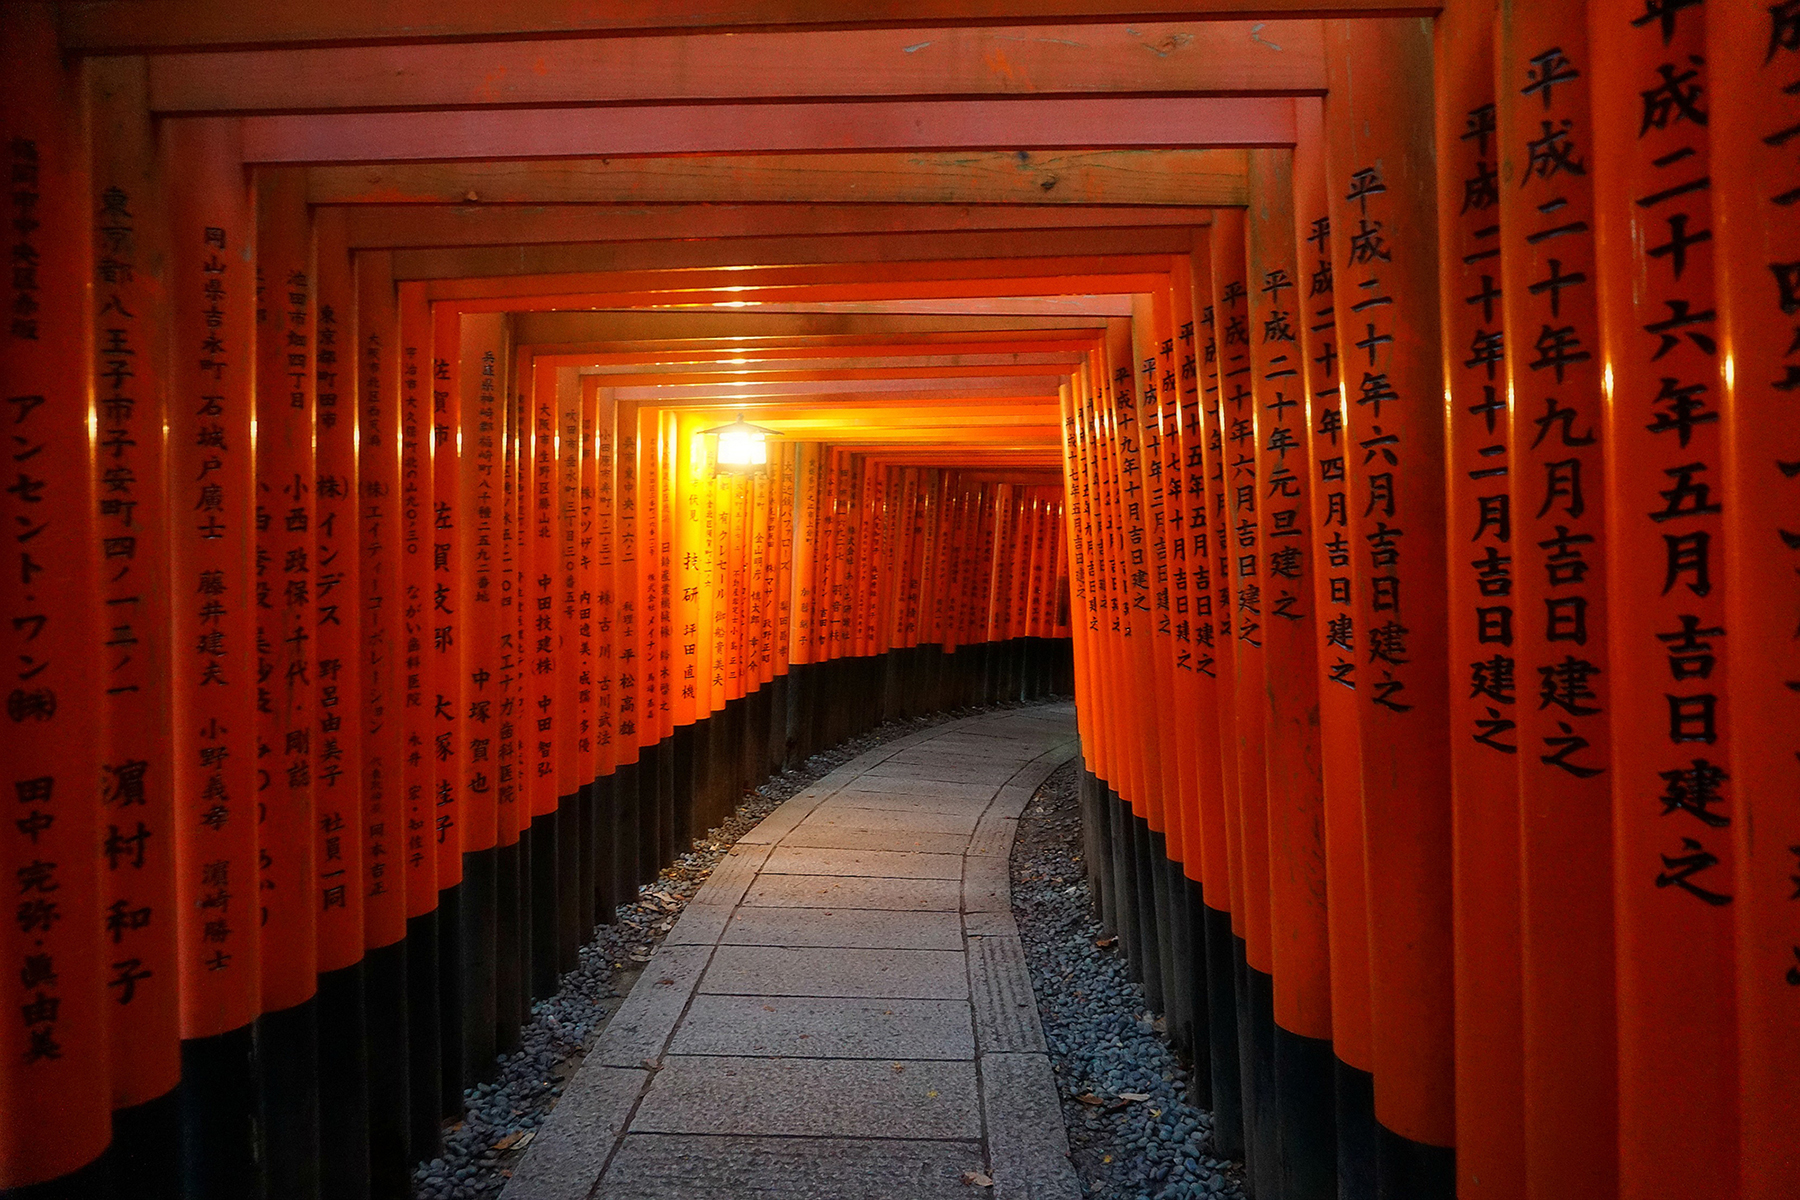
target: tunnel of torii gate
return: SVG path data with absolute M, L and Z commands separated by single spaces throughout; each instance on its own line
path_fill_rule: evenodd
M 1800 4 L 1735 0 L 912 0 L 908 3 L 183 0 L 14 1 L 0 10 L 7 221 L 0 758 L 8 913 L 0 951 L 0 1185 L 19 1198 L 394 1198 L 597 925 L 766 775 L 891 717 L 1072 692 L 1078 700 L 1086 857 L 1100 903 L 1257 1197 L 1791 1200 L 1800 1193 L 1800 87 Z

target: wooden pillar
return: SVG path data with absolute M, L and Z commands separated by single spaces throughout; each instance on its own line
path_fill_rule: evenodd
M 409 1096 L 412 1113 L 410 1148 L 415 1159 L 434 1154 L 441 1143 L 440 1118 L 441 1067 L 439 984 L 438 857 L 434 819 L 434 759 L 428 666 L 431 641 L 433 500 L 431 314 L 423 283 L 399 285 L 396 326 L 399 340 L 401 426 L 399 528 L 402 550 L 402 600 L 401 721 L 405 730 L 401 778 L 404 789 L 408 988 Z
M 500 877 L 497 740 L 502 719 L 501 562 L 503 444 L 505 436 L 505 387 L 510 375 L 507 317 L 499 313 L 474 313 L 460 317 L 457 379 L 462 417 L 458 431 L 462 461 L 457 481 L 455 541 L 462 565 L 460 612 L 462 648 L 457 686 L 452 702 L 461 761 L 453 763 L 461 792 L 463 885 L 463 985 L 466 1016 L 463 1056 L 465 1086 L 488 1081 L 494 1072 L 500 998 L 498 990 Z
M 1600 368 L 1607 389 L 1602 434 L 1609 448 L 1606 520 L 1618 996 L 1620 1196 L 1630 1199 L 1675 1193 L 1700 1199 L 1738 1195 L 1733 831 L 1740 787 L 1730 777 L 1731 752 L 1724 577 L 1719 544 L 1723 531 L 1719 390 L 1707 117 L 1704 12 L 1697 4 L 1640 5 L 1597 0 L 1589 6 Z M 1581 646 L 1583 607 L 1572 597 L 1553 610 L 1555 637 Z M 1565 483 L 1566 504 L 1580 496 Z
M 1228 728 L 1228 752 L 1236 756 L 1237 797 L 1227 808 L 1228 836 L 1235 847 L 1234 930 L 1243 941 L 1238 1020 L 1247 1163 L 1256 1187 L 1265 1194 L 1275 1188 L 1277 1161 L 1273 1056 L 1273 987 L 1270 939 L 1270 877 L 1268 825 L 1265 627 L 1269 619 L 1261 572 L 1255 416 L 1245 217 L 1241 210 L 1223 210 L 1214 218 L 1212 251 L 1221 433 L 1220 464 L 1224 522 L 1219 590 L 1227 594 L 1232 613 L 1235 703 L 1221 711 Z
M 1263 639 L 1271 922 L 1276 1158 L 1273 1186 L 1282 1197 L 1337 1196 L 1329 944 L 1319 710 L 1314 552 L 1303 349 L 1300 340 L 1304 296 L 1296 254 L 1294 156 L 1290 150 L 1250 151 L 1247 268 L 1259 566 L 1264 614 Z
M 464 969 L 467 959 L 463 849 L 464 745 L 458 710 L 464 677 L 465 630 L 468 584 L 462 535 L 467 516 L 460 499 L 464 454 L 460 348 L 460 315 L 452 303 L 435 302 L 430 305 L 430 388 L 433 483 L 428 531 L 429 571 L 425 594 L 425 702 L 429 709 L 426 755 L 432 763 L 431 814 L 438 889 L 438 960 L 441 1072 L 439 1103 L 442 1116 L 459 1117 L 463 1108 L 466 1021 Z
M 1321 759 L 1332 1016 L 1338 1182 L 1344 1200 L 1363 1200 L 1375 1193 L 1371 1010 L 1362 803 L 1360 721 L 1357 702 L 1354 597 L 1359 561 L 1349 541 L 1349 484 L 1336 319 L 1331 226 L 1325 179 L 1323 105 L 1302 100 L 1296 104 L 1298 138 L 1294 157 L 1297 279 L 1305 281 L 1300 332 L 1307 393 L 1308 458 L 1312 514 Z
M 10 59 L 0 93 L 10 189 L 7 197 L 13 249 L 0 375 L 10 453 L 0 507 L 9 536 L 0 587 L 6 661 L 3 783 L 8 799 L 3 845 L 16 919 L 6 922 L 3 946 L 8 1010 L 0 1046 L 7 1064 L 0 1088 L 0 1188 L 63 1179 L 50 1193 L 73 1196 L 102 1185 L 93 1164 L 108 1144 L 112 1096 L 107 1008 L 126 957 L 123 931 L 179 919 L 171 908 L 147 906 L 151 893 L 121 913 L 121 939 L 102 936 L 101 899 L 114 885 L 101 877 L 101 821 L 94 790 L 106 782 L 99 753 L 111 670 L 122 647 L 104 647 L 96 543 L 90 325 L 90 192 L 80 79 L 59 61 L 50 5 L 11 5 L 0 20 Z M 145 783 L 166 793 L 166 778 Z
M 355 256 L 358 486 L 354 509 L 359 530 L 360 698 L 346 715 L 360 724 L 359 782 L 364 826 L 363 920 L 366 952 L 365 1007 L 369 1044 L 370 1186 L 379 1195 L 406 1186 L 411 1167 L 408 966 L 407 810 L 405 788 L 406 727 L 403 720 L 406 644 L 401 444 L 402 439 L 400 334 L 396 294 L 391 272 L 391 251 L 360 252 Z
M 173 643 L 184 651 L 172 672 L 176 739 L 177 895 L 181 923 L 184 1138 L 191 1151 L 184 1167 L 186 1188 L 201 1196 L 240 1196 L 255 1185 L 259 1146 L 251 1023 L 260 1005 L 258 872 L 255 642 L 256 614 L 252 418 L 254 275 L 254 225 L 234 120 L 176 121 L 162 128 L 163 175 L 170 212 L 171 273 L 170 474 L 190 495 L 171 495 L 171 510 L 185 514 L 174 527 L 170 569 Z
M 1326 147 L 1347 455 L 1351 460 L 1349 544 L 1364 568 L 1355 597 L 1358 699 L 1361 723 L 1380 1192 L 1385 1196 L 1447 1197 L 1454 1191 L 1454 1117 L 1450 836 L 1444 592 L 1444 431 L 1438 311 L 1437 235 L 1429 25 L 1413 20 L 1328 22 L 1325 31 L 1330 103 Z
M 1201 238 L 1192 258 L 1176 258 L 1173 271 L 1178 391 L 1175 401 L 1176 442 L 1168 460 L 1175 465 L 1170 487 L 1177 555 L 1175 594 L 1176 635 L 1181 647 L 1178 708 L 1194 726 L 1190 750 L 1193 779 L 1185 873 L 1190 885 L 1189 936 L 1194 948 L 1195 1025 L 1190 1096 L 1204 1107 L 1213 1108 L 1213 1061 L 1224 1015 L 1213 1011 L 1213 990 L 1228 981 L 1215 978 L 1209 950 L 1209 930 L 1229 929 L 1229 888 L 1225 843 L 1220 729 L 1218 664 L 1221 644 L 1216 631 L 1206 472 L 1206 431 L 1201 398 L 1201 351 L 1195 307 L 1195 258 L 1200 259 L 1210 293 L 1210 246 Z
M 1617 1093 L 1611 796 L 1606 542 L 1607 474 L 1598 337 L 1590 91 L 1593 70 L 1584 12 L 1574 7 L 1503 2 L 1496 28 L 1498 260 L 1487 243 L 1448 248 L 1486 257 L 1464 282 L 1463 308 L 1485 315 L 1491 286 L 1502 288 L 1507 348 L 1498 403 L 1510 410 L 1495 414 L 1482 394 L 1452 411 L 1465 426 L 1493 415 L 1510 422 L 1511 523 L 1511 596 L 1478 602 L 1511 605 L 1513 644 L 1469 661 L 1487 663 L 1486 675 L 1471 674 L 1468 692 L 1503 690 L 1498 669 L 1510 657 L 1519 700 L 1514 709 L 1519 789 L 1523 1157 L 1512 1138 L 1483 1149 L 1509 1182 L 1522 1167 L 1524 1194 L 1546 1198 L 1575 1190 L 1608 1197 L 1617 1189 Z M 1584 612 L 1585 643 L 1555 617 L 1578 607 Z M 1493 970 L 1474 963 L 1477 989 L 1491 987 Z
M 316 721 L 314 749 L 314 902 L 318 918 L 321 1191 L 328 1195 L 365 1196 L 369 1187 L 368 1049 L 365 996 L 365 884 L 361 738 L 362 658 L 359 517 L 357 295 L 343 209 L 330 207 L 315 213 L 315 387 L 314 590 Z
M 1518 708 L 1513 666 L 1520 636 L 1513 592 L 1517 511 L 1512 502 L 1508 443 L 1505 314 L 1500 304 L 1500 141 L 1496 134 L 1493 0 L 1465 0 L 1447 6 L 1435 24 L 1436 135 L 1440 305 L 1448 472 L 1449 756 L 1455 889 L 1454 912 L 1456 1139 L 1459 1195 L 1521 1197 L 1525 1175 L 1518 1147 L 1523 1128 L 1519 921 Z
M 1225 323 L 1219 315 L 1217 280 L 1220 260 L 1229 250 L 1217 232 L 1209 233 L 1207 249 L 1192 256 L 1199 323 L 1204 498 L 1215 659 L 1221 788 L 1214 815 L 1220 848 L 1215 854 L 1222 865 L 1207 916 L 1209 1022 L 1212 1035 L 1212 1094 L 1217 1152 L 1230 1157 L 1245 1156 L 1243 1070 L 1238 1032 L 1241 1021 L 1238 993 L 1244 904 L 1238 793 L 1240 772 L 1235 740 L 1236 661 L 1229 549 L 1223 423 L 1221 347 Z
M 1800 1005 L 1800 849 L 1800 735 L 1800 471 L 1800 437 L 1793 418 L 1800 371 L 1793 326 L 1800 303 L 1800 232 L 1791 210 L 1797 184 L 1791 137 L 1800 120 L 1800 16 L 1791 5 L 1720 5 L 1708 14 L 1706 65 L 1713 81 L 1711 111 L 1716 276 L 1721 356 L 1732 367 L 1724 376 L 1722 439 L 1726 625 L 1735 653 L 1728 688 L 1739 731 L 1728 766 L 1744 818 L 1735 823 L 1738 1046 L 1743 1200 L 1773 1200 L 1792 1188 L 1800 1153 L 1800 1039 L 1794 1036 Z
M 168 394 L 168 230 L 147 98 L 148 64 L 140 58 L 89 59 L 85 65 L 92 130 L 93 366 L 97 423 L 96 476 L 101 595 L 107 615 L 102 700 L 105 728 L 100 791 L 107 863 L 102 910 L 146 908 L 166 918 L 123 930 L 109 960 L 109 1000 L 114 1120 L 112 1160 L 142 1182 L 148 1195 L 169 1196 L 178 1190 L 179 975 L 175 901 L 174 735 L 170 707 L 169 507 L 165 434 Z
M 317 725 L 314 490 L 315 486 L 314 245 L 302 171 L 269 168 L 254 173 L 256 209 L 255 460 L 256 750 L 261 926 L 283 952 L 262 956 L 262 1015 L 257 1034 L 267 1174 L 294 1183 L 296 1196 L 317 1195 L 319 1180 L 316 978 L 318 921 L 314 891 L 317 874 L 313 794 Z

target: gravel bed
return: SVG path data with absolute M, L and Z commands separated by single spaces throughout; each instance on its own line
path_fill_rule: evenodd
M 1082 864 L 1078 790 L 1080 759 L 1061 766 L 1042 786 L 1022 816 L 1011 860 L 1013 906 L 1045 1031 L 1071 1149 L 1084 1196 L 1113 1200 L 1184 1200 L 1195 1197 L 1244 1197 L 1242 1166 L 1210 1155 L 1211 1115 L 1184 1100 L 1187 1073 L 1168 1046 L 1161 1019 L 1147 1009 L 1141 986 L 1130 979 L 1125 958 L 1115 942 L 1104 940 Z
M 444 1154 L 414 1168 L 414 1200 L 476 1200 L 497 1196 L 590 1047 L 680 913 L 732 844 L 790 797 L 866 750 L 929 726 L 989 709 L 966 709 L 887 724 L 811 757 L 798 768 L 770 778 L 747 796 L 729 819 L 700 838 L 652 883 L 641 887 L 639 901 L 617 907 L 617 923 L 599 927 L 593 939 L 580 950 L 578 965 L 563 977 L 557 994 L 533 1005 L 531 1022 L 523 1029 L 520 1051 L 501 1058 L 497 1080 L 467 1090 L 465 1118 L 446 1124 Z

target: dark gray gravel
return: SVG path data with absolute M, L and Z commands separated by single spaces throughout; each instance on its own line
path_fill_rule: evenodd
M 497 1195 L 591 1045 L 683 908 L 733 843 L 788 798 L 861 753 L 891 739 L 980 710 L 970 709 L 891 723 L 813 756 L 799 768 L 769 779 L 746 798 L 724 824 L 713 829 L 641 891 L 639 901 L 617 908 L 617 924 L 600 927 L 592 941 L 581 949 L 578 966 L 563 977 L 557 994 L 533 1006 L 531 1023 L 523 1030 L 520 1051 L 501 1059 L 497 1081 L 467 1090 L 465 1119 L 446 1125 L 444 1155 L 419 1165 L 414 1172 L 414 1200 L 479 1200 Z
M 1082 864 L 1077 759 L 1061 767 L 1040 789 L 1023 814 L 1011 861 L 1013 903 L 1056 1077 L 1073 1158 L 1085 1196 L 1113 1200 L 1172 1200 L 1202 1197 L 1242 1198 L 1242 1166 L 1210 1156 L 1211 1114 L 1185 1101 L 1186 1074 L 1162 1034 L 1162 1021 L 1146 1009 L 1141 986 L 1132 981 L 1117 943 L 1105 945 Z

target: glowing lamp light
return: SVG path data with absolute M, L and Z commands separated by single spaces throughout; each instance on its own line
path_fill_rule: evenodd
M 734 422 L 704 430 L 703 434 L 716 438 L 715 462 L 718 470 L 749 473 L 767 464 L 767 439 L 773 431 L 749 424 L 740 413 Z

